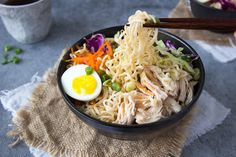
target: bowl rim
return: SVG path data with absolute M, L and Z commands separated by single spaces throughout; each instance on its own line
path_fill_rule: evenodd
M 195 2 L 199 5 L 201 5 L 201 6 L 214 11 L 228 13 L 236 13 L 236 11 L 225 10 L 221 9 L 217 9 L 209 6 L 205 4 L 200 2 L 197 0 L 191 0 L 189 1 L 194 1 Z
M 47 0 L 38 0 L 30 3 L 19 5 L 9 5 L 0 3 L 0 7 L 5 8 L 11 8 L 15 9 L 19 8 L 22 9 L 20 8 L 25 8 L 29 7 L 34 6 Z
M 196 93 L 191 102 L 184 106 L 181 110 L 181 111 L 172 115 L 154 122 L 142 124 L 133 124 L 129 125 L 125 124 L 119 124 L 106 122 L 92 117 L 81 111 L 75 107 L 69 98 L 69 97 L 64 91 L 61 83 L 60 72 L 61 65 L 63 61 L 64 56 L 68 54 L 70 50 L 67 50 L 63 55 L 59 63 L 57 71 L 57 83 L 61 94 L 64 100 L 71 110 L 75 113 L 81 115 L 76 117 L 78 117 L 83 121 L 84 121 L 80 116 L 89 120 L 93 122 L 94 123 L 104 126 L 112 128 L 127 129 L 133 129 L 140 128 L 149 127 L 153 125 L 158 126 L 162 126 L 170 124 L 173 120 L 178 121 L 182 119 L 189 112 L 196 102 L 200 96 L 202 92 L 205 80 L 205 71 L 204 66 L 200 57 L 198 61 L 200 65 L 201 74 L 199 83 L 199 87 Z M 173 34 L 161 29 L 157 31 L 168 36 L 172 39 L 179 41 L 183 45 L 188 48 L 188 52 L 194 53 L 199 56 L 197 52 L 186 42 L 182 39 Z M 115 26 L 102 29 L 86 35 L 81 38 L 70 47 L 72 47 L 77 44 L 81 42 L 82 42 L 83 39 L 88 37 L 94 34 L 103 32 L 109 29 L 116 29 L 120 30 L 124 28 L 124 25 L 118 25 L 120 26 Z

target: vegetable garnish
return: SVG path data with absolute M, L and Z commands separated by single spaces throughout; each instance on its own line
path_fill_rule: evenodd
M 104 76 L 103 74 L 101 78 L 102 82 L 106 82 L 104 81 L 111 79 L 111 76 L 110 76 L 106 74 L 104 74 Z
M 16 56 L 13 56 L 11 62 L 14 62 L 12 63 L 17 64 L 21 62 L 21 59 Z
M 172 49 L 176 49 L 176 48 L 173 43 L 169 40 L 168 39 L 165 43 L 166 47 Z
M 186 61 L 189 62 L 191 61 L 191 57 L 186 55 L 182 55 L 184 56 L 181 56 L 181 60 L 182 59 Z
M 88 65 L 94 69 L 94 70 L 98 71 L 102 63 L 102 59 L 106 56 L 107 56 L 107 60 L 108 59 L 112 57 L 113 57 L 113 52 L 112 47 L 110 42 L 106 41 L 97 49 L 97 51 L 95 53 L 90 51 L 89 52 L 85 52 L 81 54 L 76 54 L 76 57 L 71 59 L 72 62 L 76 64 L 84 64 Z M 100 34 L 99 35 L 100 37 Z
M 15 56 L 18 55 L 22 53 L 24 51 L 20 48 L 17 48 L 11 45 L 5 45 L 3 49 L 4 50 L 3 54 L 2 65 L 3 65 L 7 64 L 11 62 L 15 64 L 17 64 L 21 62 L 22 61 L 19 57 Z M 13 59 L 9 60 L 9 53 L 10 51 L 14 51 L 15 53 L 15 55 L 11 58 Z
M 113 84 L 112 83 L 111 79 L 109 79 L 103 82 L 104 87 L 105 86 L 109 87 Z
M 101 77 L 105 74 L 107 73 L 103 70 L 99 69 L 97 72 L 100 77 Z
M 16 55 L 17 53 L 17 55 L 22 53 L 23 51 L 23 50 L 19 48 L 15 48 L 14 50 Z
M 110 87 L 115 91 L 119 92 L 121 90 L 121 86 L 120 84 L 116 82 L 112 82 L 112 77 L 109 75 L 104 72 L 106 71 L 101 70 L 97 71 L 101 73 L 99 75 L 102 81 L 103 85 L 103 86 L 108 87 Z M 129 91 L 130 89 L 130 91 L 136 88 L 136 86 L 131 84 L 130 84 L 128 88 Z
M 13 46 L 9 45 L 5 45 L 4 48 L 4 52 L 8 52 L 12 50 L 13 48 Z
M 93 68 L 89 66 L 85 68 L 85 71 L 87 75 L 91 75 L 93 72 Z
M 134 82 L 128 82 L 125 87 L 125 89 L 128 93 L 129 92 L 136 89 L 136 83 Z
M 114 84 L 113 82 L 111 86 L 112 88 L 112 89 L 118 92 L 121 90 L 121 85 L 118 83 L 114 82 Z
M 104 42 L 104 38 L 102 34 L 97 34 L 93 35 L 90 39 L 85 39 L 87 44 L 87 48 L 88 48 L 90 52 L 96 52 L 99 48 Z
M 184 70 L 191 74 L 194 80 L 198 80 L 200 76 L 200 74 L 199 69 L 195 68 L 192 67 L 191 64 L 193 61 L 198 59 L 200 57 L 198 56 L 190 55 L 182 53 L 182 51 L 185 49 L 181 48 L 176 49 L 175 47 L 170 40 L 167 40 L 165 44 L 164 43 L 162 40 L 160 40 L 157 42 L 157 46 L 159 50 L 160 54 L 164 56 L 160 61 L 164 66 L 168 66 L 168 62 L 170 61 L 180 65 L 182 66 Z
M 9 60 L 8 62 L 8 54 L 5 52 L 3 55 L 2 65 L 8 64 Z

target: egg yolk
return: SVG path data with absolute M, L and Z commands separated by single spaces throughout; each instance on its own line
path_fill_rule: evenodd
M 74 79 L 73 78 L 72 84 L 72 88 L 77 94 L 81 95 L 85 95 L 94 93 L 94 92 L 96 88 L 96 79 L 91 75 L 84 75 L 77 77 Z

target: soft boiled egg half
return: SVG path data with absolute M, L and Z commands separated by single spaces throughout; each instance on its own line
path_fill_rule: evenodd
M 98 74 L 94 71 L 91 75 L 87 75 L 85 69 L 89 66 L 82 64 L 78 64 L 80 65 L 76 65 L 69 68 L 64 72 L 61 78 L 61 82 L 64 90 L 69 96 L 77 100 L 84 101 L 89 101 L 94 99 L 100 95 L 102 88 L 102 83 L 100 78 Z

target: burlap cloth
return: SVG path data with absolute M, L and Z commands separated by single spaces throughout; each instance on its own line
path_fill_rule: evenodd
M 53 156 L 85 157 L 173 157 L 177 157 L 181 155 L 181 151 L 185 142 L 187 126 L 190 124 L 193 115 L 193 111 L 190 113 L 175 126 L 159 135 L 158 137 L 150 140 L 129 141 L 113 139 L 100 134 L 85 124 L 71 111 L 64 101 L 57 86 L 56 71 L 57 73 L 57 63 L 53 68 L 49 69 L 45 74 L 42 81 L 37 85 L 28 101 L 28 104 L 24 107 L 19 109 L 15 117 L 13 117 L 14 129 L 8 134 L 24 141 L 27 145 L 41 149 L 49 153 Z
M 198 40 L 205 41 L 206 43 L 219 45 L 230 46 L 232 45 L 232 42 L 236 43 L 234 38 L 233 33 L 228 33 L 224 34 L 211 32 L 212 31 L 202 30 L 193 30 L 175 29 L 171 30 L 169 29 L 170 32 L 184 39 Z M 169 17 L 178 18 L 183 17 L 187 18 L 189 17 L 193 17 L 190 10 L 186 4 L 186 0 L 180 0 L 176 7 L 175 7 L 169 15 Z

